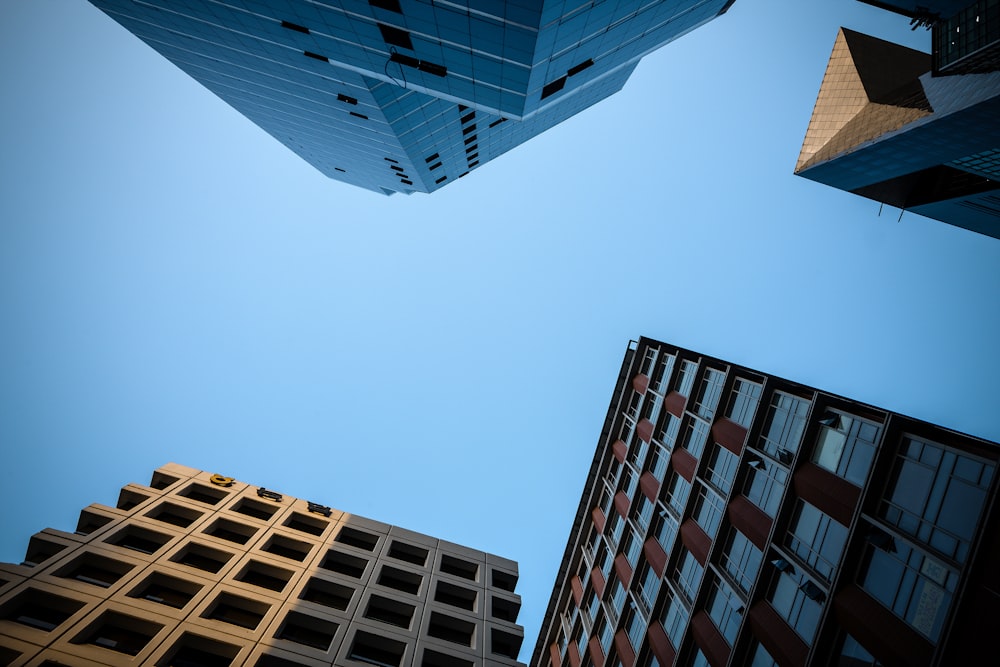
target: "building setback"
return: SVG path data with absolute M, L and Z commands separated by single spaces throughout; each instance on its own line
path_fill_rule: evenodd
M 217 475 L 170 463 L 154 472 L 149 485 L 130 484 L 122 488 L 116 508 L 93 504 L 82 511 L 75 533 L 47 529 L 32 537 L 22 564 L 0 564 L 0 665 L 141 665 L 200 667 L 239 665 L 267 667 L 309 666 L 470 667 L 516 665 L 524 631 L 516 622 L 521 600 L 514 592 L 518 574 L 516 562 Z
M 278 0 L 194 2 L 91 0 L 93 4 L 329 177 L 381 193 L 432 192 L 621 89 L 641 57 L 726 11 L 734 0 L 623 0 L 585 4 L 556 0 L 460 0 L 452 3 L 423 0 Z
M 798 667 L 809 665 L 985 665 L 999 631 L 1000 545 L 996 506 L 999 445 L 658 341 L 642 338 L 627 350 L 531 662 L 532 667 L 649 667 L 659 665 Z
M 837 37 L 795 168 L 800 176 L 901 209 L 1000 239 L 1000 4 L 1000 0 L 961 1 L 947 0 L 920 4 L 904 0 L 871 0 L 871 4 L 910 16 L 915 23 L 933 27 L 933 56 L 843 28 Z

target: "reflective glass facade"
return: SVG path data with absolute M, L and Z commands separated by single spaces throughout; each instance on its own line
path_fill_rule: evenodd
M 927 666 L 984 663 L 1000 625 L 995 609 L 995 565 L 1000 557 L 996 505 L 1000 446 L 839 396 L 658 341 L 643 338 L 629 346 L 530 665 L 536 667 L 695 665 L 785 667 L 873 664 Z M 680 437 L 664 437 L 667 422 L 680 423 Z M 689 447 L 694 432 L 703 446 Z
M 216 0 L 208 3 L 200 0 L 91 0 L 94 4 L 327 176 L 381 193 L 431 192 L 621 89 L 641 57 L 726 11 L 733 0 L 606 0 L 583 4 L 561 0 L 459 0 L 453 3 L 424 0 Z

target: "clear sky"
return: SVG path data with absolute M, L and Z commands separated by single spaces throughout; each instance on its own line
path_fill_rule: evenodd
M 73 531 L 80 509 L 93 502 L 114 505 L 120 485 L 147 482 L 154 467 L 173 460 L 519 560 L 525 659 L 531 653 L 628 339 L 647 335 L 988 439 L 1000 440 L 996 378 L 1000 376 L 1000 241 L 887 207 L 791 175 L 839 25 L 928 50 L 930 33 L 910 31 L 907 19 L 848 0 L 737 0 L 729 13 L 644 59 L 622 92 L 430 196 L 385 197 L 330 181 L 83 0 L 0 0 L 0 489 L 0 561 L 21 561 L 30 535 L 48 526 Z

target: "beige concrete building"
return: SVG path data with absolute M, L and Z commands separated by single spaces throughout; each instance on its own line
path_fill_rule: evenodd
M 305 666 L 467 667 L 516 665 L 524 631 L 516 622 L 521 600 L 513 591 L 519 574 L 515 562 L 218 475 L 170 463 L 154 472 L 148 485 L 130 484 L 122 488 L 116 508 L 93 504 L 82 511 L 74 533 L 46 529 L 32 537 L 22 564 L 0 564 L 0 665 L 54 666 L 117 665 L 195 666 L 242 665 L 266 667 Z

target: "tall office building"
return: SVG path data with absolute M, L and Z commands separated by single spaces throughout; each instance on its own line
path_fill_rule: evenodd
M 645 337 L 628 347 L 530 665 L 534 667 L 649 667 L 659 665 L 798 667 L 809 665 L 992 665 L 1000 619 L 995 611 L 1000 603 L 1000 534 L 996 504 L 999 445 Z
M 920 2 L 897 0 L 867 2 L 911 17 L 933 28 L 933 56 L 842 28 L 836 40 L 795 169 L 795 174 L 895 207 L 1000 239 L 1000 10 L 1000 0 Z
M 82 511 L 74 533 L 48 529 L 32 537 L 22 564 L 0 565 L 0 664 L 37 666 L 144 665 L 187 667 L 240 666 L 471 667 L 516 665 L 524 631 L 516 623 L 521 601 L 514 591 L 519 571 L 512 561 L 221 476 L 169 463 L 154 472 L 149 485 L 130 484 L 122 488 L 116 508 L 93 504 Z
M 163 0 L 90 0 L 96 6 L 329 177 L 382 193 L 432 192 L 621 89 L 641 57 L 726 11 L 734 0 L 619 0 L 581 4 L 562 0 L 459 0 L 451 3 L 422 0 L 224 0 L 179 3 Z

